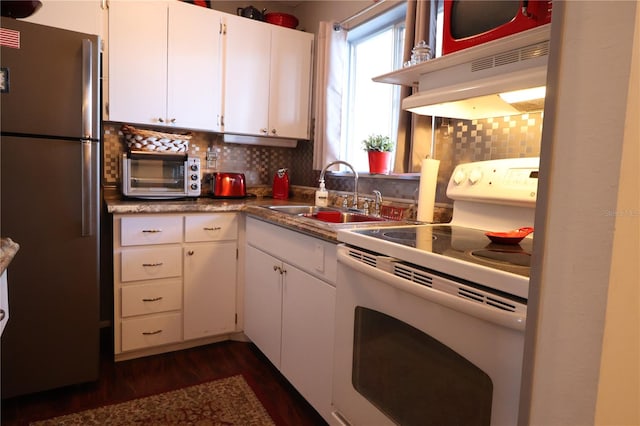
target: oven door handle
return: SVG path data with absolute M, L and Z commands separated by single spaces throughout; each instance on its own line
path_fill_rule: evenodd
M 338 261 L 346 266 L 392 286 L 400 290 L 453 310 L 479 318 L 501 326 L 520 331 L 524 331 L 526 323 L 526 314 L 508 311 L 484 304 L 461 296 L 448 293 L 396 276 L 387 270 L 391 270 L 391 267 L 381 269 L 350 257 L 346 247 L 338 247 Z M 395 259 L 379 256 L 378 260 L 383 263 L 391 264 Z

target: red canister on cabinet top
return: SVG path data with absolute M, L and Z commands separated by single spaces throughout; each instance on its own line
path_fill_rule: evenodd
M 283 169 L 278 169 L 274 176 L 273 186 L 272 191 L 272 195 L 274 199 L 289 199 L 289 183 L 288 168 L 281 168 Z

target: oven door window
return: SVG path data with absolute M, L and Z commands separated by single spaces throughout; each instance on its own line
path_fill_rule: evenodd
M 177 159 L 157 157 L 152 159 L 146 158 L 130 158 L 130 184 L 132 189 L 170 190 L 182 190 L 185 186 L 184 159 Z
M 404 425 L 490 425 L 493 385 L 488 375 L 460 355 L 427 334 L 399 320 L 374 310 L 358 306 L 355 310 L 354 341 L 352 384 L 357 391 L 395 422 Z

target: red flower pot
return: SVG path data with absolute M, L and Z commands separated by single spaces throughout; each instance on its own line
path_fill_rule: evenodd
M 368 151 L 369 167 L 370 173 L 375 174 L 388 174 L 390 171 L 390 166 L 391 152 L 373 151 Z

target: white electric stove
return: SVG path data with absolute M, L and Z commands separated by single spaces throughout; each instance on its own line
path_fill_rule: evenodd
M 338 269 L 336 291 L 336 320 L 334 357 L 332 425 L 392 425 L 457 424 L 491 426 L 517 424 L 526 319 L 526 309 L 533 238 L 531 234 L 517 244 L 496 244 L 486 236 L 486 232 L 505 232 L 526 227 L 533 227 L 538 177 L 539 158 L 520 158 L 462 164 L 456 167 L 448 184 L 447 195 L 454 200 L 453 217 L 450 223 L 338 230 Z

